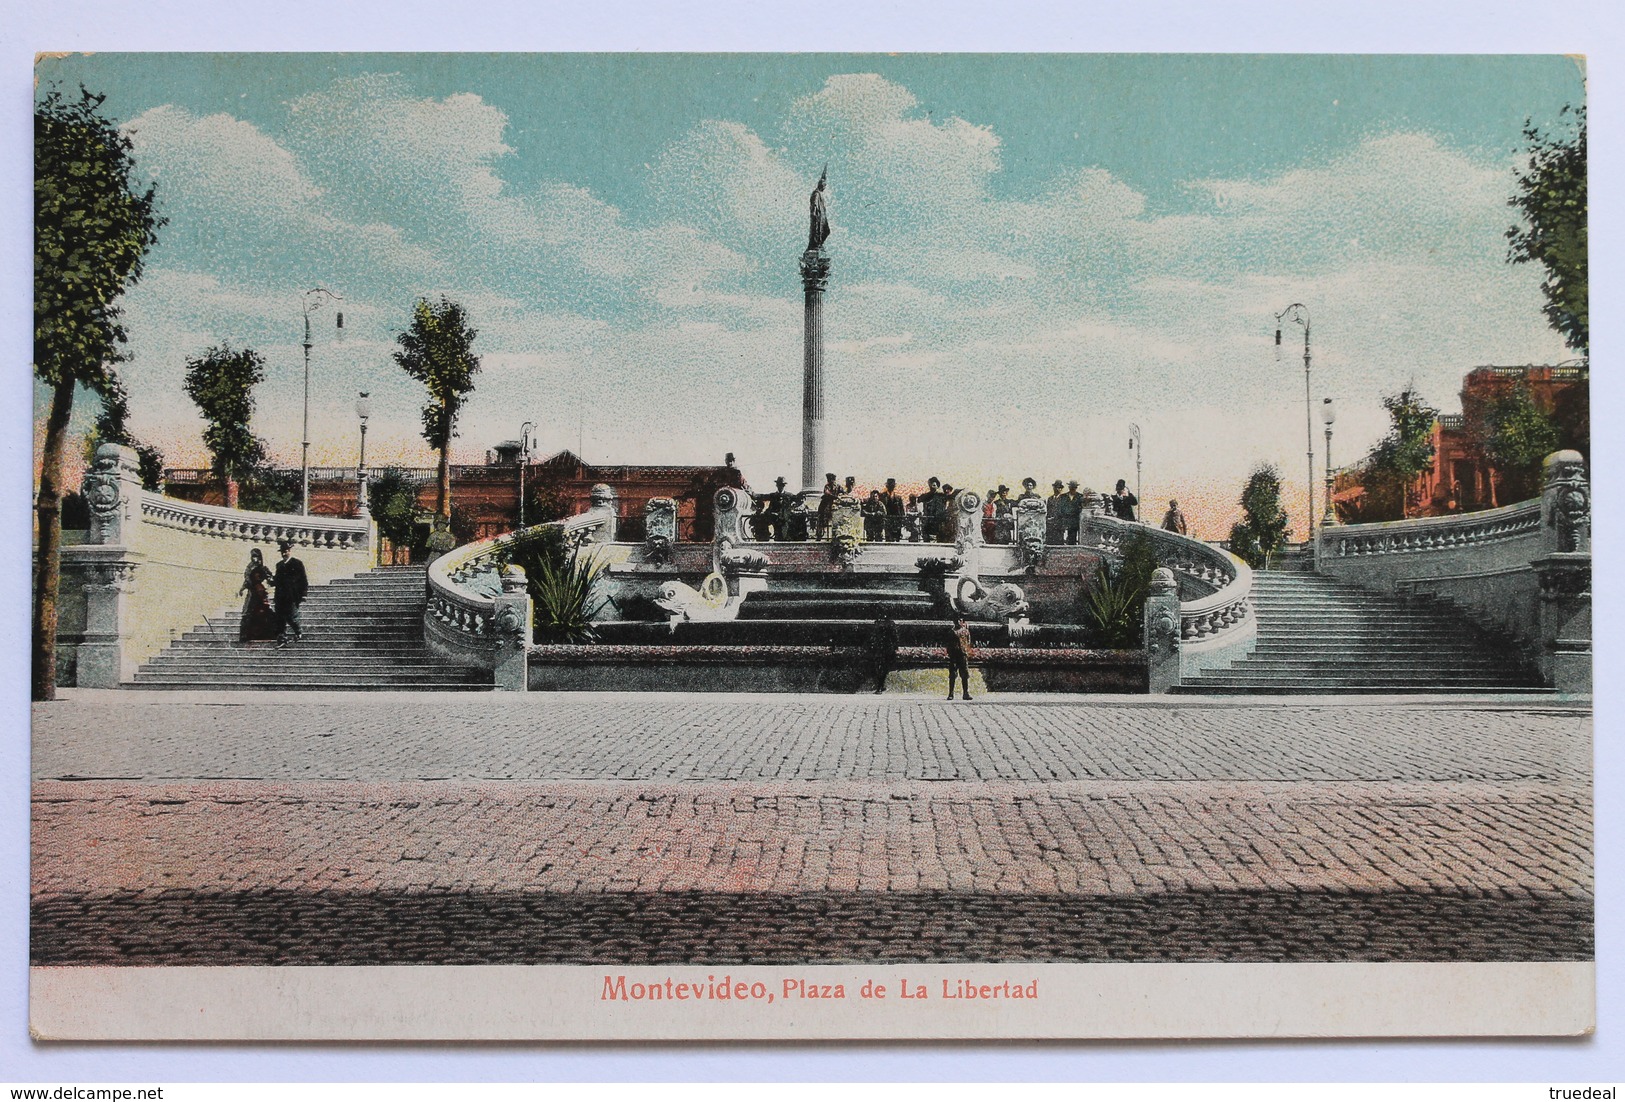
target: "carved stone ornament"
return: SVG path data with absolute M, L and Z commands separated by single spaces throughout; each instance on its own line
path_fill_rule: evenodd
M 502 589 L 505 594 L 522 595 L 527 591 L 528 583 L 527 576 L 524 568 L 516 564 L 512 564 L 503 569 L 501 580 Z
M 1155 596 L 1177 594 L 1178 590 L 1177 579 L 1173 571 L 1165 567 L 1159 567 L 1153 572 L 1149 585 L 1149 594 Z
M 955 523 L 955 545 L 963 551 L 982 542 L 983 500 L 975 491 L 965 490 L 956 493 L 954 517 Z
M 1563 552 L 1589 550 L 1589 489 L 1583 457 L 1576 451 L 1564 450 L 1549 455 L 1544 462 L 1546 527 L 1555 528 L 1558 536 L 1557 549 Z
M 495 624 L 500 633 L 506 636 L 519 634 L 523 627 L 523 614 L 522 607 L 516 603 L 505 603 L 499 607 L 495 615 Z
M 954 602 L 955 608 L 969 619 L 981 621 L 1002 622 L 1025 619 L 1031 610 L 1021 587 L 1011 583 L 998 583 L 990 588 L 984 588 L 974 579 L 962 576 L 955 587 Z

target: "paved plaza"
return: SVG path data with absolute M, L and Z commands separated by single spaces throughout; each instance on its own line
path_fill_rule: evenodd
M 1544 699 L 1204 699 L 1005 697 L 955 704 L 915 697 L 640 695 L 71 693 L 34 711 L 33 952 L 36 963 L 345 963 L 740 962 L 956 960 L 1588 960 L 1592 951 L 1590 707 Z

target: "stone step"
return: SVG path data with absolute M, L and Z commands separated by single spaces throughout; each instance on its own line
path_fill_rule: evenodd
M 133 687 L 152 689 L 206 688 L 224 690 L 383 690 L 490 691 L 493 686 L 489 672 L 469 669 L 441 659 L 423 643 L 423 625 L 425 573 L 422 568 L 380 568 L 368 574 L 313 587 L 300 611 L 305 638 L 279 649 L 273 643 L 238 644 L 240 605 L 216 615 L 181 636 L 139 669 Z

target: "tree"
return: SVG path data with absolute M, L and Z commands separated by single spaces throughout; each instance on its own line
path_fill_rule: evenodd
M 371 512 L 381 536 L 397 548 L 413 548 L 419 540 L 420 531 L 416 523 L 417 505 L 417 485 L 411 482 L 397 469 L 390 468 L 369 479 L 369 499 Z
M 1588 287 L 1588 217 L 1586 111 L 1584 106 L 1572 112 L 1577 125 L 1573 134 L 1558 136 L 1547 135 L 1528 123 L 1523 132 L 1529 143 L 1528 170 L 1517 174 L 1517 193 L 1507 202 L 1521 214 L 1524 222 L 1507 230 L 1509 263 L 1539 262 L 1547 272 L 1542 287 L 1546 300 L 1544 311 L 1552 327 L 1562 334 L 1568 346 L 1588 356 L 1589 346 Z
M 128 396 L 120 380 L 115 378 L 110 380 L 102 396 L 103 407 L 95 423 L 85 437 L 85 454 L 87 466 L 94 461 L 95 452 L 102 443 L 120 444 L 131 448 L 137 453 L 139 473 L 144 489 L 156 492 L 162 487 L 164 459 L 161 449 L 138 440 L 128 429 Z
M 1230 537 L 1231 551 L 1255 569 L 1263 569 L 1274 555 L 1278 553 L 1290 531 L 1286 514 L 1280 503 L 1281 485 L 1279 471 L 1271 464 L 1259 464 L 1251 473 L 1239 498 L 1243 511 L 1243 519 L 1232 526 Z
M 232 350 L 228 344 L 207 349 L 201 356 L 188 359 L 184 387 L 206 421 L 202 440 L 212 455 L 212 469 L 225 485 L 229 505 L 231 484 L 259 466 L 265 457 L 265 444 L 251 430 L 250 423 L 254 410 L 253 388 L 265 378 L 264 359 L 251 349 Z
M 1366 499 L 1361 511 L 1362 520 L 1401 519 L 1409 515 L 1417 478 L 1431 467 L 1434 458 L 1433 431 L 1439 415 L 1410 385 L 1403 390 L 1381 400 L 1391 419 L 1391 430 L 1368 454 L 1362 465 L 1362 479 Z
M 463 307 L 442 297 L 437 305 L 420 298 L 414 306 L 411 326 L 396 339 L 400 347 L 394 354 L 395 361 L 413 378 L 425 384 L 430 397 L 422 412 L 424 439 L 440 452 L 436 514 L 449 522 L 450 490 L 449 444 L 456 433 L 456 423 L 464 397 L 473 390 L 473 377 L 479 369 L 480 359 L 471 351 L 477 332 L 469 326 Z
M 1560 432 L 1553 419 L 1535 404 L 1527 385 L 1520 385 L 1492 404 L 1487 417 L 1487 434 L 1482 446 L 1485 457 L 1493 467 L 1501 472 L 1505 480 L 1505 495 L 1508 500 L 1516 501 L 1539 495 L 1543 460 L 1560 446 Z
M 38 551 L 32 631 L 32 699 L 55 699 L 55 644 L 61 544 L 60 507 L 63 448 L 77 385 L 105 395 L 114 384 L 126 341 L 117 299 L 141 277 L 143 259 L 164 220 L 156 214 L 156 189 L 135 184 L 131 142 L 99 111 L 104 98 L 81 88 L 78 100 L 64 99 L 58 91 L 49 92 L 35 109 L 35 176 L 34 373 L 53 393 L 44 431 L 37 507 Z
M 276 469 L 265 466 L 258 466 L 242 473 L 237 504 L 241 509 L 268 513 L 291 514 L 299 512 L 302 499 L 302 480 L 298 471 Z

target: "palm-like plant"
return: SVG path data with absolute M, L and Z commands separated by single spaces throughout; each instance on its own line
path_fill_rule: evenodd
M 1144 587 L 1133 585 L 1130 580 L 1114 575 L 1108 564 L 1103 564 L 1095 583 L 1086 593 L 1086 614 L 1099 645 L 1108 649 L 1134 649 L 1139 645 L 1141 632 L 1140 620 L 1144 604 Z
M 597 585 L 606 565 L 590 553 L 583 555 L 577 546 L 570 550 L 562 562 L 543 560 L 537 575 L 531 577 L 529 586 L 535 607 L 534 622 L 537 641 L 548 643 L 584 643 L 596 641 L 596 633 L 592 625 L 607 599 L 596 594 Z

